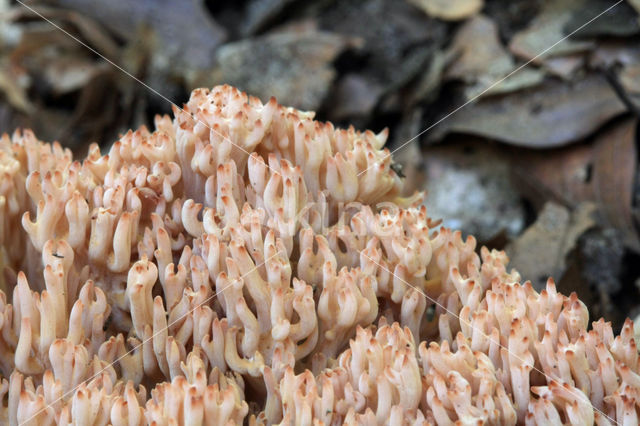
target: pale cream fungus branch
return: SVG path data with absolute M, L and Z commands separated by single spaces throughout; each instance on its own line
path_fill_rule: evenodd
M 60 144 L 40 142 L 28 129 L 0 139 L 0 423 L 12 425 L 73 424 L 93 425 L 254 424 L 452 424 L 638 424 L 640 400 L 640 363 L 630 320 L 617 337 L 602 319 L 589 329 L 588 311 L 576 295 L 558 294 L 552 279 L 540 294 L 515 271 L 508 271 L 505 253 L 476 248 L 476 242 L 429 219 L 420 194 L 403 197 L 401 178 L 393 170 L 385 143 L 388 133 L 342 129 L 313 120 L 314 114 L 255 99 L 229 86 L 194 90 L 183 111 L 155 119 L 155 130 L 128 131 L 103 154 L 94 144 L 84 159 L 76 160 Z

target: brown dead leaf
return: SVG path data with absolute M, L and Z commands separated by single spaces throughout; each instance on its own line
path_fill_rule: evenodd
M 476 84 L 469 86 L 465 88 L 465 98 L 468 100 L 478 97 L 484 97 L 496 95 L 501 95 L 526 89 L 534 88 L 542 83 L 545 77 L 545 71 L 539 68 L 526 67 L 501 80 L 487 81 L 484 79 Z
M 291 5 L 295 0 L 250 0 L 247 4 L 245 18 L 242 22 L 242 34 L 246 36 L 253 35 L 265 29 L 268 25 L 272 23 L 285 11 L 286 7 Z
M 586 61 L 585 55 L 581 53 L 576 53 L 563 56 L 547 58 L 544 63 L 544 68 L 548 70 L 552 74 L 565 79 L 569 79 L 582 69 Z
M 634 43 L 629 43 L 622 40 L 609 40 L 600 44 L 589 58 L 589 66 L 595 69 L 618 69 L 618 77 L 622 86 L 629 95 L 636 95 L 640 94 L 640 44 Z
M 626 110 L 605 79 L 597 74 L 591 74 L 570 84 L 554 80 L 547 80 L 539 87 L 507 95 L 484 98 L 474 104 L 467 105 L 446 119 L 435 128 L 432 138 L 438 138 L 447 133 L 454 132 L 477 135 L 502 141 L 516 145 L 540 148 L 560 146 L 584 138 L 608 121 Z
M 575 33 L 573 37 L 577 38 L 614 36 L 615 37 L 626 37 L 636 35 L 640 32 L 640 21 L 637 13 L 629 4 L 622 2 L 615 3 L 610 0 L 585 0 L 582 6 L 573 12 L 571 18 L 564 27 L 565 34 Z M 585 25 L 588 21 L 589 25 Z
M 29 100 L 25 88 L 26 85 L 24 80 L 19 74 L 17 69 L 11 66 L 5 61 L 0 61 L 0 92 L 6 99 L 10 105 L 19 111 L 27 113 L 31 112 L 33 110 L 33 106 Z
M 544 78 L 544 71 L 536 68 L 529 67 L 522 69 L 502 81 L 499 80 L 517 68 L 514 59 L 502 44 L 500 40 L 497 27 L 491 19 L 483 15 L 478 15 L 464 23 L 457 32 L 451 44 L 449 55 L 455 58 L 445 73 L 445 78 L 462 80 L 467 83 L 465 94 L 467 99 L 471 99 L 477 96 L 486 96 L 507 93 L 538 85 Z
M 631 94 L 640 94 L 640 63 L 635 63 L 637 64 L 629 65 L 623 68 L 620 74 L 620 81 L 624 88 Z
M 589 50 L 594 46 L 593 42 L 567 39 L 559 43 L 566 35 L 564 29 L 565 25 L 570 21 L 574 14 L 582 8 L 586 0 L 567 0 L 563 1 L 552 1 L 546 2 L 544 7 L 540 14 L 534 18 L 527 28 L 515 34 L 509 45 L 510 50 L 516 55 L 526 60 L 531 60 L 535 58 L 535 63 L 543 63 L 545 58 L 564 55 Z
M 621 230 L 626 245 L 636 251 L 640 253 L 640 238 L 633 222 L 631 202 L 633 194 L 636 173 L 637 155 L 635 142 L 636 136 L 637 120 L 628 119 L 608 129 L 599 135 L 594 143 L 594 152 L 592 198 L 596 200 L 604 213 L 605 221 L 615 228 Z
M 595 207 L 588 203 L 582 204 L 573 211 L 559 204 L 548 202 L 541 211 L 536 221 L 515 240 L 509 244 L 505 249 L 510 259 L 510 266 L 516 268 L 525 280 L 530 280 L 535 288 L 539 290 L 544 288 L 548 277 L 552 276 L 559 281 L 567 269 L 566 256 L 575 246 L 578 239 L 584 232 L 595 225 L 594 216 Z
M 603 40 L 592 53 L 589 58 L 589 65 L 593 68 L 608 67 L 617 63 L 625 65 L 640 63 L 640 44 L 636 43 L 630 43 L 624 40 L 617 39 L 619 40 Z
M 446 66 L 451 60 L 450 54 L 440 51 L 436 51 L 428 63 L 426 68 L 420 73 L 408 94 L 406 104 L 409 108 L 420 102 L 432 102 L 437 95 L 437 90 L 443 82 L 442 75 Z M 419 127 L 415 133 L 408 135 L 408 139 L 412 137 L 420 131 Z
M 43 68 L 44 76 L 47 82 L 55 95 L 63 94 L 77 90 L 85 86 L 91 79 L 102 68 L 110 65 L 103 63 L 98 63 L 92 60 L 75 55 L 63 55 L 47 61 L 47 66 Z
M 350 73 L 343 76 L 337 84 L 329 103 L 332 107 L 328 112 L 330 120 L 335 122 L 345 120 L 356 117 L 364 117 L 369 115 L 375 106 L 379 98 L 383 91 L 382 87 L 374 81 L 370 81 L 358 74 Z
M 28 69 L 30 63 L 36 63 L 43 57 L 35 52 L 44 52 L 45 55 L 52 55 L 56 54 L 61 50 L 78 50 L 83 49 L 80 53 L 85 55 L 86 50 L 72 39 L 48 23 L 44 22 L 37 22 L 24 26 L 19 40 L 8 56 L 13 64 L 24 64 Z M 38 64 L 37 67 L 40 72 L 45 64 Z
M 14 68 L 18 67 L 24 70 L 32 80 L 46 85 L 40 85 L 39 90 L 46 89 L 46 91 L 55 96 L 75 91 L 83 87 L 98 70 L 109 65 L 96 59 L 88 50 L 66 35 L 46 22 L 33 22 L 24 26 L 20 39 L 9 55 Z
M 98 20 L 127 41 L 133 40 L 138 33 L 140 25 L 148 27 L 158 34 L 158 49 L 155 53 L 167 65 L 181 76 L 185 69 L 205 69 L 213 64 L 215 50 L 226 38 L 226 31 L 216 23 L 201 1 L 187 0 L 177 2 L 172 0 L 133 0 L 111 1 L 89 0 L 53 0 L 55 4 L 74 10 L 91 18 Z
M 559 201 L 569 206 L 575 206 L 583 202 L 593 202 L 600 211 L 604 225 L 616 228 L 624 235 L 625 245 L 636 251 L 640 251 L 640 240 L 633 221 L 632 200 L 636 171 L 635 127 L 637 121 L 628 119 L 609 126 L 597 136 L 593 143 L 573 146 L 549 152 L 528 152 L 518 151 L 514 156 L 516 177 L 528 198 L 538 201 L 549 199 Z
M 107 57 L 116 57 L 119 49 L 117 45 L 114 41 L 97 22 L 85 15 L 68 10 L 39 5 L 31 5 L 30 7 L 46 18 L 60 23 L 68 23 L 75 27 L 81 39 L 84 39 L 88 44 Z M 16 6 L 11 11 L 11 19 L 15 20 L 23 18 L 33 18 L 35 15 L 30 10 L 20 6 Z M 54 28 L 60 35 L 67 38 L 70 43 L 78 44 L 73 40 L 59 30 Z M 50 23 L 46 25 L 50 28 Z
M 398 97 L 398 91 L 404 89 L 407 84 L 426 71 L 433 53 L 441 49 L 447 37 L 447 24 L 426 15 L 404 0 L 391 1 L 387 0 L 345 0 L 337 1 L 306 2 L 320 6 L 318 12 L 311 15 L 315 17 L 321 30 L 353 37 L 363 41 L 363 46 L 346 54 L 342 59 L 350 60 L 349 71 L 357 72 L 369 81 L 373 81 L 383 88 L 384 93 L 376 111 L 395 114 L 407 108 L 404 95 Z
M 593 147 L 589 144 L 578 144 L 553 150 L 538 151 L 517 149 L 513 152 L 512 159 L 515 166 L 513 170 L 515 180 L 525 197 L 537 207 L 541 208 L 548 199 L 572 207 L 583 201 L 588 200 L 591 192 L 587 189 L 592 176 Z
M 411 3 L 422 10 L 431 17 L 449 21 L 457 21 L 465 19 L 474 15 L 481 11 L 484 6 L 484 0 L 407 0 Z
M 498 28 L 490 18 L 480 14 L 465 22 L 456 33 L 450 46 L 452 53 L 456 58 L 444 74 L 446 78 L 463 80 L 468 83 L 473 83 L 482 78 L 494 79 L 505 75 L 514 68 L 514 62 L 512 58 L 500 42 L 498 34 Z
M 357 41 L 352 38 L 326 32 L 312 32 L 301 32 L 277 33 L 227 44 L 218 49 L 216 56 L 218 63 L 218 70 L 213 76 L 198 82 L 207 86 L 224 82 L 236 86 L 265 100 L 272 96 L 276 97 L 280 103 L 294 106 L 298 108 L 317 110 L 328 93 L 329 87 L 335 76 L 335 70 L 332 63 L 339 53 Z

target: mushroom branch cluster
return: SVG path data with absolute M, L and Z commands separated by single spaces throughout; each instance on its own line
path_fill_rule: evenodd
M 313 114 L 278 105 L 274 99 L 264 103 L 227 85 L 210 90 L 198 89 L 173 117 L 156 117 L 153 133 L 144 127 L 123 135 L 104 156 L 95 145 L 80 162 L 60 145 L 41 142 L 27 129 L 0 140 L 0 423 L 14 425 L 322 424 L 637 424 L 640 399 L 640 365 L 630 320 L 616 337 L 609 323 L 599 320 L 588 328 L 588 311 L 576 295 L 558 294 L 552 279 L 539 294 L 514 271 L 508 271 L 505 253 L 476 248 L 476 242 L 429 219 L 420 193 L 406 197 L 385 145 L 387 134 L 334 128 L 332 124 L 314 121 Z

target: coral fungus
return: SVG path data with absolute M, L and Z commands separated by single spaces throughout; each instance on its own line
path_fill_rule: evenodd
M 588 311 L 576 296 L 559 295 L 552 280 L 540 294 L 506 267 L 508 260 L 502 251 L 476 250 L 475 242 L 428 219 L 420 194 L 402 197 L 402 179 L 394 172 L 388 150 L 383 149 L 387 133 L 360 132 L 314 121 L 313 114 L 258 100 L 228 86 L 195 90 L 184 109 L 175 109 L 173 118 L 157 116 L 153 133 L 144 127 L 120 137 L 105 156 L 93 145 L 83 161 L 74 161 L 70 152 L 59 145 L 40 142 L 27 130 L 0 139 L 0 386 L 0 422 L 12 424 L 158 424 L 374 424 L 637 424 L 640 399 L 640 365 L 630 322 L 617 337 L 602 319 L 588 331 Z

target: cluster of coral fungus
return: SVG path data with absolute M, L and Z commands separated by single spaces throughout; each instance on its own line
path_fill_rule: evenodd
M 602 319 L 588 331 L 588 311 L 576 297 L 558 294 L 551 280 L 540 294 L 507 268 L 503 252 L 476 251 L 475 241 L 430 222 L 419 197 L 401 198 L 402 180 L 393 170 L 383 134 L 340 129 L 313 120 L 313 114 L 254 99 L 229 86 L 194 91 L 184 110 L 176 109 L 174 118 L 158 117 L 153 134 L 144 128 L 125 134 L 104 156 L 95 145 L 80 163 L 59 145 L 39 142 L 29 130 L 1 137 L 0 151 L 0 424 L 53 424 L 112 425 L 167 424 L 450 424 L 637 424 L 640 399 L 640 365 L 630 322 L 617 337 Z

